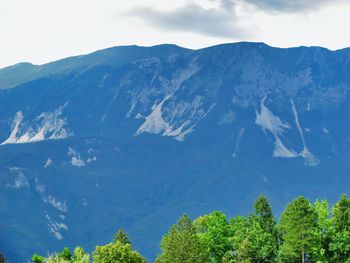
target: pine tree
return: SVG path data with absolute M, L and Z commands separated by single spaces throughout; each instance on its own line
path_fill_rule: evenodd
M 339 201 L 335 205 L 332 210 L 333 214 L 334 229 L 334 233 L 330 245 L 330 249 L 333 254 L 332 260 L 337 263 L 339 262 L 346 263 L 350 263 L 350 199 L 346 195 L 342 195 Z
M 287 206 L 281 217 L 280 226 L 281 235 L 283 243 L 279 251 L 279 261 L 284 262 L 300 262 L 304 263 L 308 259 L 310 250 L 315 239 L 314 233 L 315 233 L 317 226 L 317 215 L 309 200 L 301 196 L 290 203 Z
M 128 244 L 124 244 L 119 241 L 113 242 L 112 242 L 103 246 L 97 246 L 93 254 L 93 262 L 96 263 L 146 263 L 146 260 L 136 251 L 132 249 L 131 244 L 127 243 Z
M 186 215 L 182 216 L 178 222 L 170 228 L 169 232 L 163 238 L 161 242 L 161 246 L 162 253 L 158 258 L 156 262 L 167 263 L 201 263 L 208 262 L 205 257 L 205 253 L 202 248 L 198 237 L 195 230 L 189 217 L 185 214 Z
M 119 229 L 117 233 L 115 234 L 114 238 L 114 242 L 120 241 L 123 244 L 131 244 L 127 235 L 122 229 Z
M 268 200 L 265 196 L 261 195 L 256 199 L 254 206 L 254 214 L 250 218 L 250 226 L 252 231 L 253 238 L 256 239 L 255 243 L 261 244 L 255 248 L 254 252 L 255 258 L 258 262 L 273 262 L 277 254 L 278 240 L 276 225 L 276 221 L 273 215 L 271 206 Z
M 276 233 L 276 221 L 273 215 L 272 210 L 272 209 L 268 200 L 264 195 L 260 195 L 256 200 L 254 206 L 254 215 L 262 228 L 263 229 L 267 232 L 274 234 Z

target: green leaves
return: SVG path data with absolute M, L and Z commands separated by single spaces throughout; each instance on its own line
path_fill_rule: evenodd
M 195 228 L 201 245 L 204 250 L 210 261 L 215 263 L 220 262 L 223 256 L 232 246 L 230 240 L 230 227 L 228 223 L 225 215 L 220 212 L 216 211 L 212 213 L 198 218 L 193 222 Z
M 132 250 L 131 245 L 130 243 L 124 244 L 118 240 L 117 242 L 113 242 L 103 246 L 97 246 L 95 251 L 93 254 L 93 262 L 96 263 L 146 263 L 146 260 L 136 251 Z
M 315 241 L 315 233 L 317 229 L 317 215 L 309 200 L 301 196 L 288 204 L 281 217 L 280 225 L 279 227 L 283 243 L 280 250 L 280 259 L 283 259 L 283 262 L 305 262 L 306 256 L 310 252 L 312 245 Z
M 160 246 L 161 252 L 155 263 L 271 263 L 275 262 L 286 263 L 298 263 L 302 262 L 315 263 L 350 263 L 350 198 L 343 194 L 331 211 L 327 200 L 316 200 L 314 204 L 304 197 L 300 196 L 288 204 L 281 216 L 279 224 L 277 224 L 268 200 L 265 196 L 259 196 L 254 203 L 254 212 L 246 217 L 237 216 L 228 221 L 224 213 L 217 211 L 197 218 L 193 223 L 185 213 L 176 224 L 172 225 L 167 234 L 163 236 Z M 146 261 L 137 251 L 133 250 L 127 234 L 119 229 L 112 242 L 103 246 L 97 246 L 93 254 L 93 263 L 146 263 Z M 91 263 L 90 254 L 85 253 L 83 248 L 77 247 L 72 254 L 68 248 L 47 258 L 34 254 L 31 260 L 35 263 Z
M 32 262 L 37 263 L 43 263 L 44 261 L 44 257 L 41 256 L 37 254 L 33 254 L 32 258 Z
M 332 253 L 332 262 L 343 262 L 350 263 L 350 199 L 346 195 L 342 195 L 339 201 L 335 205 L 332 210 L 333 214 L 334 229 L 334 233 L 331 239 L 330 246 L 330 250 Z
M 176 224 L 172 226 L 167 234 L 163 238 L 160 245 L 162 252 L 158 258 L 156 262 L 167 263 L 201 263 L 208 262 L 206 252 L 202 245 L 201 246 L 200 240 L 196 233 L 196 230 L 193 225 L 189 217 L 185 213 Z

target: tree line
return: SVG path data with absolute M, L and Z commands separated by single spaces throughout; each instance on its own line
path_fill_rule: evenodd
M 316 200 L 313 204 L 305 197 L 301 196 L 287 204 L 278 222 L 273 215 L 271 206 L 266 196 L 260 196 L 255 200 L 253 212 L 247 216 L 238 216 L 228 219 L 224 213 L 217 211 L 199 217 L 193 221 L 185 214 L 177 221 L 163 237 L 160 244 L 161 251 L 154 263 L 291 263 L 350 263 L 350 198 L 343 194 L 336 204 L 331 208 L 326 200 Z M 41 263 L 146 263 L 145 258 L 133 248 L 127 236 L 123 231 L 119 229 L 112 242 L 102 246 L 97 246 L 95 250 L 91 255 L 85 252 L 83 248 L 77 247 L 71 252 L 67 247 L 61 252 L 45 257 L 36 254 L 32 255 L 32 262 Z

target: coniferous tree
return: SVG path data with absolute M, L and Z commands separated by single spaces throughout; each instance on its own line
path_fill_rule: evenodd
M 283 243 L 279 250 L 279 261 L 284 263 L 291 262 L 301 262 L 303 263 L 309 261 L 309 257 L 312 246 L 315 241 L 315 233 L 317 226 L 317 215 L 309 200 L 301 196 L 288 204 L 281 217 L 280 226 L 281 235 Z
M 278 238 L 276 226 L 276 221 L 272 212 L 271 206 L 268 200 L 265 196 L 261 195 L 255 200 L 254 206 L 254 213 L 250 220 L 252 220 L 250 224 L 253 231 L 255 230 L 255 238 L 259 240 L 264 237 L 263 244 L 254 251 L 255 257 L 257 261 L 262 263 L 267 262 L 273 262 L 275 258 L 277 253 L 278 243 Z
M 72 257 L 72 255 L 69 248 L 67 247 L 65 247 L 62 252 L 58 254 L 58 258 L 68 261 L 70 261 Z
M 128 239 L 126 234 L 123 231 L 119 230 L 115 236 L 113 242 L 110 243 L 103 246 L 97 246 L 93 254 L 93 263 L 146 263 L 146 261 L 137 251 L 133 250 L 131 244 Z
M 333 214 L 334 230 L 333 236 L 330 245 L 330 249 L 333 254 L 332 260 L 337 263 L 339 262 L 346 263 L 350 263 L 350 199 L 346 195 L 342 195 L 339 201 L 335 205 L 332 210 Z
M 206 257 L 206 254 L 201 245 L 195 229 L 190 219 L 187 215 L 183 215 L 180 219 L 176 224 L 172 226 L 167 234 L 163 238 L 160 245 L 162 252 L 159 256 L 156 262 L 165 263 L 204 263 L 209 261 Z
M 262 228 L 263 229 L 267 232 L 272 233 L 270 234 L 275 234 L 276 230 L 276 221 L 273 215 L 272 210 L 272 209 L 268 200 L 264 195 L 260 195 L 256 200 L 254 204 L 254 215 Z
M 230 221 L 232 231 L 232 235 L 230 239 L 233 245 L 233 250 L 226 253 L 223 262 L 259 262 L 263 263 L 268 262 L 274 262 L 277 251 L 277 238 L 274 223 L 274 219 L 272 215 L 271 208 L 266 199 L 264 201 L 262 197 L 258 199 L 258 204 L 253 214 L 246 218 L 238 216 Z M 265 204 L 262 206 L 259 204 Z
M 131 244 L 129 240 L 128 235 L 121 229 L 119 229 L 117 233 L 114 237 L 114 242 L 120 241 L 123 244 Z

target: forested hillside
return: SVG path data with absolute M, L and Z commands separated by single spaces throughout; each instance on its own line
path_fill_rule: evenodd
M 331 209 L 327 200 L 317 200 L 313 203 L 302 195 L 286 205 L 281 217 L 277 221 L 273 214 L 271 205 L 265 196 L 259 196 L 254 203 L 253 212 L 246 216 L 238 216 L 228 219 L 224 213 L 217 211 L 199 217 L 192 221 L 185 213 L 163 237 L 160 246 L 161 252 L 156 259 L 155 263 L 219 263 L 250 262 L 254 263 L 281 262 L 287 263 L 308 262 L 327 263 L 325 262 L 340 263 L 350 262 L 350 198 L 343 194 Z M 35 254 L 31 257 L 34 263 L 119 263 L 142 263 L 146 262 L 145 258 L 133 248 L 126 233 L 120 229 L 109 244 L 97 246 L 90 256 L 82 247 L 77 247 L 72 251 L 68 248 L 64 248 L 63 251 L 46 257 Z

